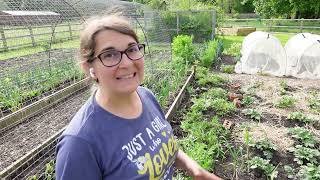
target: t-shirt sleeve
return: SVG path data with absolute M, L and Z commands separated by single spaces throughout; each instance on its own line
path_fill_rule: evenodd
M 92 147 L 89 143 L 82 139 L 78 137 L 68 136 L 64 136 L 57 146 L 56 173 L 56 179 L 59 180 L 89 180 L 87 179 L 94 180 L 101 180 L 102 178 L 101 172 Z

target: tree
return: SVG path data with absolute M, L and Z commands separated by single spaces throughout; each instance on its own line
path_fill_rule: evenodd
M 319 18 L 320 5 L 320 1 L 318 0 L 281 0 L 282 1 L 276 0 L 253 0 L 253 4 L 255 7 L 255 12 L 261 16 L 265 18 L 276 18 L 280 17 L 287 18 Z

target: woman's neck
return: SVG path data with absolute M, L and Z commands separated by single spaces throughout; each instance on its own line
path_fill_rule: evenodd
M 129 94 L 117 94 L 103 91 L 100 89 L 98 89 L 95 97 L 98 104 L 103 108 L 113 114 L 126 119 L 132 119 L 138 117 L 142 112 L 142 103 L 139 96 L 137 92 L 135 91 Z

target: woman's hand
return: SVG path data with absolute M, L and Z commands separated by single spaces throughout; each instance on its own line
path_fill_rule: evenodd
M 184 153 L 183 151 L 179 150 L 176 161 L 176 166 L 186 171 L 188 175 L 192 177 L 195 180 L 222 180 L 222 179 L 215 175 L 207 171 L 201 167 L 199 165 L 196 161 L 192 160 L 189 156 Z

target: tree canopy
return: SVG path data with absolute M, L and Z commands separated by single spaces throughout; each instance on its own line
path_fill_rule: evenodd
M 320 18 L 320 0 L 128 0 L 150 5 L 152 8 L 166 10 L 178 10 L 201 9 L 209 9 L 215 7 L 221 9 L 226 13 L 252 13 L 254 12 L 264 18 Z

